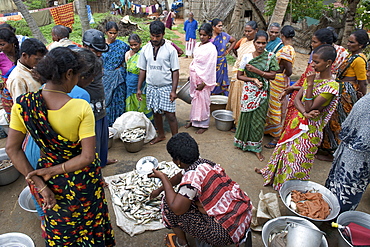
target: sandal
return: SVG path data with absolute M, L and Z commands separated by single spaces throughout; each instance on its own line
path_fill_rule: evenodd
M 169 247 L 189 247 L 189 245 L 188 244 L 182 245 L 181 246 L 178 242 L 178 239 L 176 235 L 177 234 L 171 233 L 169 234 L 167 234 L 165 238 L 166 246 Z M 174 240 L 175 237 L 175 242 Z
M 270 142 L 269 143 L 264 145 L 264 147 L 268 149 L 272 149 L 276 147 L 277 143 L 276 143 L 272 141 Z

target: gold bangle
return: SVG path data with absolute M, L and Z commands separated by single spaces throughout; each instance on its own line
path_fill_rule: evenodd
M 65 163 L 62 164 L 62 169 L 64 173 L 68 173 L 67 172 L 65 168 Z
M 38 189 L 38 193 L 41 193 L 47 186 L 47 184 L 45 184 L 45 186 L 39 190 Z
M 262 76 L 260 77 L 263 77 L 264 76 L 266 72 L 263 72 Z

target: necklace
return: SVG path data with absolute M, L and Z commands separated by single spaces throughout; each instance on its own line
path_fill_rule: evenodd
M 43 91 L 45 91 L 57 93 L 68 94 L 66 92 L 62 91 L 49 89 L 43 88 Z

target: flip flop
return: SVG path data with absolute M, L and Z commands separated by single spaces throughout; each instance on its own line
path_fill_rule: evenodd
M 166 246 L 169 247 L 186 247 L 190 246 L 188 244 L 182 245 L 181 245 L 178 243 L 176 234 L 172 233 L 168 233 L 170 234 L 167 234 L 165 238 Z M 174 237 L 176 237 L 176 241 L 174 241 Z
M 268 149 L 272 149 L 276 147 L 277 143 L 272 142 L 268 142 L 270 143 L 264 145 L 264 147 Z

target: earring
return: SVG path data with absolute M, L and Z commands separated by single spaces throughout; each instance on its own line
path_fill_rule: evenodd
M 329 63 L 326 67 L 327 69 L 329 67 Z

